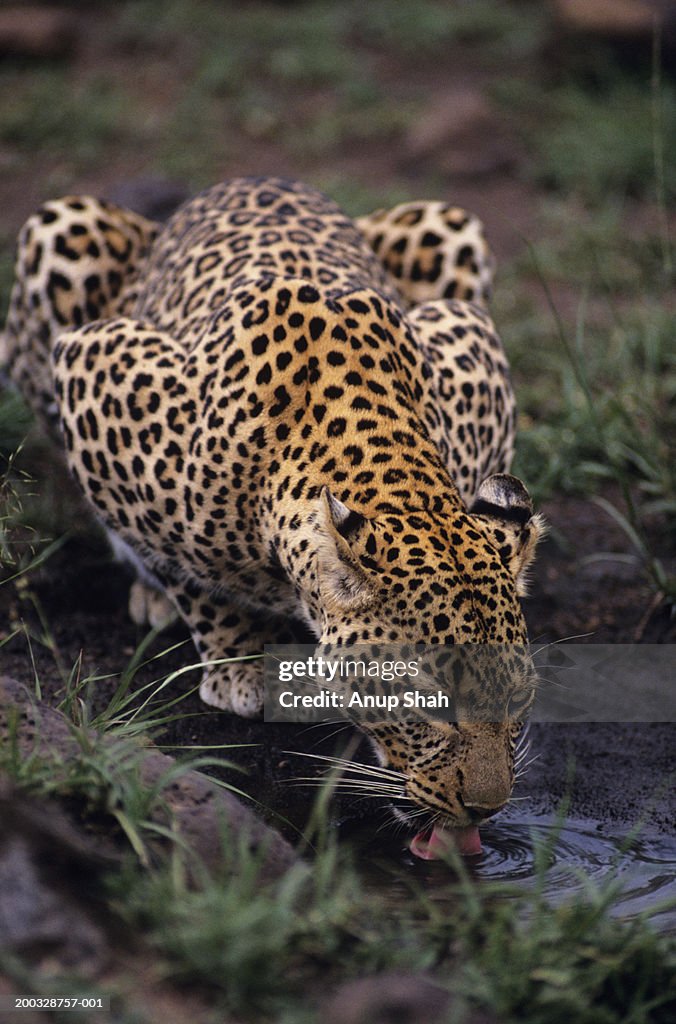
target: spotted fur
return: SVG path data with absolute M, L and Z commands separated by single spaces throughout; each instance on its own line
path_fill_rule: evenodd
M 71 472 L 115 543 L 141 574 L 131 605 L 138 619 L 149 611 L 144 592 L 160 591 L 184 619 L 204 662 L 260 652 L 265 641 L 291 639 L 296 621 L 325 644 L 385 642 L 525 644 L 526 632 L 518 597 L 541 529 L 524 486 L 509 474 L 516 414 L 506 358 L 484 305 L 490 286 L 492 260 L 477 219 L 440 203 L 409 204 L 353 222 L 322 194 L 297 183 L 274 179 L 241 179 L 211 188 L 184 205 L 162 229 L 130 212 L 84 196 L 48 203 L 29 220 L 20 236 L 15 283 L 4 341 L 9 372 L 50 430 L 60 430 Z M 512 788 L 514 739 L 534 686 L 531 663 L 519 657 L 505 689 L 501 721 L 448 724 L 426 720 L 370 727 L 381 760 L 404 773 L 408 797 L 457 824 L 466 824 L 504 804 Z M 247 716 L 261 712 L 260 662 L 206 667 L 200 695 L 209 703 Z M 476 680 L 477 692 L 495 687 L 487 676 Z M 520 696 L 518 717 L 510 708 L 515 693 Z

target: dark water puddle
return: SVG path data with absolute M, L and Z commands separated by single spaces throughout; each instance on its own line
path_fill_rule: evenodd
M 589 894 L 591 901 L 606 882 L 616 878 L 621 890 L 610 906 L 615 917 L 632 918 L 640 914 L 648 915 L 655 930 L 676 935 L 676 837 L 643 833 L 632 839 L 604 824 L 568 818 L 562 827 L 554 817 L 520 815 L 518 821 L 497 821 L 482 828 L 482 855 L 464 859 L 468 874 L 480 883 L 506 883 L 505 897 L 535 890 L 541 882 L 537 864 L 544 863 L 542 893 L 550 903 L 557 904 L 574 896 Z M 362 832 L 355 837 L 366 882 L 395 900 L 410 898 L 410 882 L 415 879 L 435 901 L 453 903 L 458 897 L 453 885 L 453 868 L 441 862 L 423 862 L 412 856 L 401 837 L 385 841 L 370 834 L 368 841 Z

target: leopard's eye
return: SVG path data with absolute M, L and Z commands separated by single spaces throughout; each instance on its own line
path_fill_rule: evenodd
M 507 706 L 507 713 L 509 718 L 518 718 L 529 706 L 535 693 L 532 689 L 527 691 L 518 691 L 510 696 Z

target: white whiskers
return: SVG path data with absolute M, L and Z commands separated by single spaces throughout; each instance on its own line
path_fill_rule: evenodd
M 286 780 L 290 783 L 321 787 L 327 785 L 337 792 L 357 796 L 363 799 L 371 797 L 380 797 L 391 800 L 405 798 L 405 789 L 406 777 L 403 773 L 381 766 L 370 765 L 340 757 L 302 752 L 284 751 L 288 754 L 305 757 L 321 762 L 327 766 L 321 776 L 301 776 Z
M 532 764 L 539 760 L 542 755 L 541 754 L 537 754 L 525 761 L 522 760 L 517 766 L 515 762 L 515 781 L 518 779 L 523 778 Z
M 536 650 L 532 652 L 533 661 L 540 654 L 551 647 L 555 646 L 579 639 L 584 639 L 593 636 L 594 632 L 590 632 L 574 635 L 572 635 L 544 644 Z
M 374 778 L 380 778 L 388 780 L 397 780 L 403 784 L 406 780 L 406 775 L 396 770 L 377 765 L 371 765 L 353 761 L 345 758 L 327 755 L 316 754 L 308 752 L 284 751 L 284 753 L 294 756 L 300 756 L 324 762 L 334 767 L 357 774 Z

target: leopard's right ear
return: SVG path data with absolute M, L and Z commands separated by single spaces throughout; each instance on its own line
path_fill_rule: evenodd
M 326 485 L 320 495 L 316 519 L 317 566 L 319 587 L 322 598 L 328 608 L 355 610 L 368 604 L 373 595 L 371 585 L 358 559 L 359 538 L 369 522 L 359 513 L 352 510 L 333 495 Z
M 534 558 L 537 545 L 546 532 L 546 525 L 542 516 L 534 513 L 532 500 L 524 484 L 517 478 L 508 474 L 494 474 L 483 481 L 470 508 L 470 513 L 481 518 L 483 527 L 495 545 L 503 562 L 511 572 L 516 582 L 518 595 L 524 596 L 527 592 L 528 569 Z

